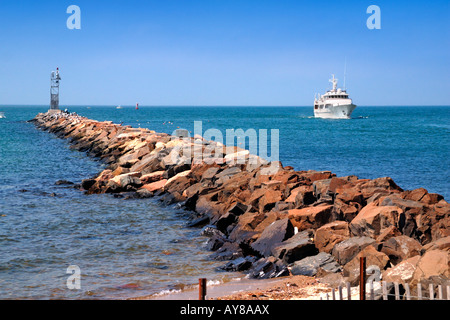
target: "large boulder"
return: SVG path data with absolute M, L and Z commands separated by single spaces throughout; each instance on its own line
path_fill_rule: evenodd
M 248 277 L 252 279 L 264 279 L 280 277 L 289 275 L 289 271 L 286 265 L 279 260 L 272 256 L 266 257 L 261 258 L 254 263 L 251 268 L 248 272 Z
M 391 263 L 395 265 L 402 261 L 402 260 L 407 259 L 420 254 L 422 246 L 419 242 L 407 236 L 401 235 L 402 236 L 393 237 L 382 243 L 382 247 L 381 252 L 382 252 L 389 256 Z
M 386 228 L 393 226 L 397 227 L 403 211 L 401 208 L 394 206 L 378 206 L 374 203 L 370 203 L 361 210 L 358 214 L 351 222 L 349 226 L 351 231 L 353 235 L 358 236 L 367 236 L 375 238 Z
M 380 272 L 385 269 L 389 266 L 389 257 L 385 254 L 376 250 L 373 246 L 367 246 L 362 250 L 347 263 L 345 265 L 343 269 L 343 273 L 344 277 L 348 277 L 348 281 L 353 285 L 359 284 L 360 268 L 360 257 L 366 257 L 366 268 L 368 269 L 377 270 L 377 268 Z
M 391 268 L 389 268 L 382 272 L 382 277 L 383 281 L 392 282 L 405 283 L 409 283 L 412 279 L 412 278 L 417 266 L 417 264 L 422 256 L 418 255 L 404 260 L 398 264 Z
M 332 254 L 336 260 L 339 264 L 344 265 L 354 258 L 358 253 L 366 247 L 370 245 L 376 244 L 374 239 L 369 237 L 352 237 L 348 239 L 338 243 L 333 247 Z
M 350 238 L 350 234 L 347 222 L 343 221 L 335 221 L 324 225 L 316 230 L 314 240 L 317 249 L 321 252 L 331 253 L 334 246 L 338 243 Z
M 153 192 L 158 190 L 162 190 L 165 185 L 167 181 L 168 180 L 164 179 L 158 181 L 143 185 L 142 188 L 148 190 L 146 191 Z
M 360 189 L 365 199 L 367 199 L 377 193 L 399 193 L 403 191 L 390 177 L 383 177 L 375 179 L 366 181 L 367 180 L 361 180 L 355 184 L 360 188 Z
M 316 229 L 327 223 L 331 221 L 333 205 L 318 205 L 320 206 L 301 208 L 303 209 L 293 209 L 288 211 L 288 216 L 294 226 L 301 230 L 312 229 L 310 228 Z
M 283 199 L 283 195 L 281 191 L 279 190 L 275 190 L 267 189 L 261 198 L 259 198 L 259 211 L 262 212 L 270 211 L 275 205 L 277 202 L 282 200 Z
M 285 263 L 288 264 L 301 259 L 308 256 L 316 254 L 318 252 L 313 241 L 314 235 L 312 230 L 308 230 L 298 233 L 276 246 L 272 250 L 272 255 L 279 259 Z
M 425 252 L 431 250 L 435 250 L 437 249 L 446 251 L 450 251 L 450 236 L 445 237 L 441 238 L 440 238 L 437 240 L 427 244 L 424 247 L 423 245 L 422 251 Z
M 412 277 L 412 283 L 415 284 L 434 277 L 438 277 L 446 279 L 450 279 L 450 252 L 442 250 L 429 250 L 421 257 L 417 264 L 417 266 Z
M 274 222 L 265 229 L 257 240 L 253 243 L 251 245 L 252 248 L 263 256 L 267 257 L 272 255 L 272 250 L 277 246 L 294 235 L 294 228 L 292 224 L 289 219 L 285 218 Z
M 307 257 L 293 263 L 290 267 L 291 274 L 295 275 L 314 276 L 322 269 L 327 273 L 331 272 L 333 273 L 342 271 L 342 267 L 337 263 L 332 255 L 324 252 L 321 252 L 316 255 Z

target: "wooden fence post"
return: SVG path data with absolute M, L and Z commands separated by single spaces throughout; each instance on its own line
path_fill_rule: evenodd
M 338 286 L 339 296 L 340 300 L 343 300 L 343 295 L 342 286 L 340 285 Z
M 199 300 L 205 300 L 207 291 L 207 279 L 205 278 L 200 278 L 199 281 Z
M 366 257 L 360 257 L 360 300 L 365 300 L 365 294 L 366 274 Z
M 404 284 L 406 297 L 407 300 L 411 300 L 411 296 L 409 284 L 407 283 Z
M 423 296 L 422 298 L 422 286 L 420 282 L 419 284 L 418 282 L 417 287 L 418 300 L 422 300 Z
M 438 294 L 439 300 L 443 300 L 443 290 L 442 285 L 438 285 Z
M 386 281 L 382 281 L 382 288 L 383 296 L 383 300 L 388 300 L 387 284 Z
M 399 284 L 400 283 L 396 282 L 394 283 L 395 295 L 395 300 L 400 300 Z
M 434 300 L 434 290 L 433 283 L 432 285 L 430 282 L 429 287 L 430 300 Z

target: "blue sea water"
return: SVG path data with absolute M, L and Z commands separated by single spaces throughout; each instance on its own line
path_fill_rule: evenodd
M 176 206 L 163 207 L 157 199 L 125 200 L 106 195 L 86 195 L 74 188 L 54 183 L 63 179 L 78 183 L 102 170 L 103 164 L 79 152 L 70 150 L 68 142 L 36 129 L 33 124 L 25 122 L 40 112 L 46 112 L 47 106 L 0 106 L 7 118 L 0 121 L 0 299 L 58 299 L 123 298 L 155 293 L 165 289 L 177 289 L 186 284 L 195 283 L 200 276 L 223 281 L 238 275 L 216 272 L 215 268 L 223 263 L 208 260 L 209 253 L 202 248 L 207 239 L 199 235 L 199 230 L 185 227 L 186 213 Z M 202 121 L 202 131 L 212 128 L 219 129 L 225 137 L 226 129 L 279 129 L 279 157 L 283 164 L 292 166 L 297 170 L 330 170 L 339 176 L 356 175 L 361 178 L 391 177 L 403 189 L 425 188 L 430 192 L 442 194 L 447 201 L 450 197 L 450 107 L 358 107 L 349 120 L 314 119 L 311 107 L 141 107 L 136 111 L 133 106 L 118 109 L 114 106 L 72 106 L 69 110 L 92 119 L 105 120 L 170 133 L 179 127 L 194 132 L 194 121 Z M 65 282 L 71 274 L 66 273 L 69 265 L 77 265 L 81 271 L 81 290 L 69 290 Z

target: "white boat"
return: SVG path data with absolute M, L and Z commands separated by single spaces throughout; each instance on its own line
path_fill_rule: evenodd
M 115 108 L 117 109 L 122 109 L 121 105 L 120 105 Z
M 315 97 L 314 104 L 314 116 L 318 118 L 341 119 L 349 119 L 352 113 L 356 107 L 353 103 L 345 89 L 337 88 L 337 80 L 332 74 L 332 79 L 328 80 L 333 84 L 332 90 L 328 90 L 325 94 L 321 95 Z
M 6 115 L 5 117 L 4 112 L 0 112 L 0 119 L 5 118 L 6 118 Z

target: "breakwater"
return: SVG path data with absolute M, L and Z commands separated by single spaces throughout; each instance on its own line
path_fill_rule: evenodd
M 73 148 L 103 160 L 109 166 L 95 177 L 84 180 L 81 186 L 88 194 L 111 193 L 125 197 L 149 197 L 157 195 L 165 202 L 179 202 L 192 212 L 191 226 L 203 227 L 202 232 L 211 236 L 207 246 L 213 253 L 210 258 L 224 261 L 223 270 L 243 271 L 253 278 L 265 278 L 293 274 L 340 273 L 356 282 L 355 270 L 360 254 L 368 257 L 368 265 L 376 266 L 385 277 L 393 276 L 407 264 L 412 266 L 407 273 L 413 283 L 434 276 L 448 276 L 449 221 L 450 207 L 441 195 L 426 192 L 423 188 L 403 191 L 391 178 L 361 179 L 355 176 L 339 177 L 328 171 L 297 171 L 278 162 L 270 163 L 237 147 L 227 147 L 200 137 L 180 138 L 144 129 L 91 120 L 77 115 L 57 114 L 38 114 L 33 121 L 39 127 L 71 141 Z

